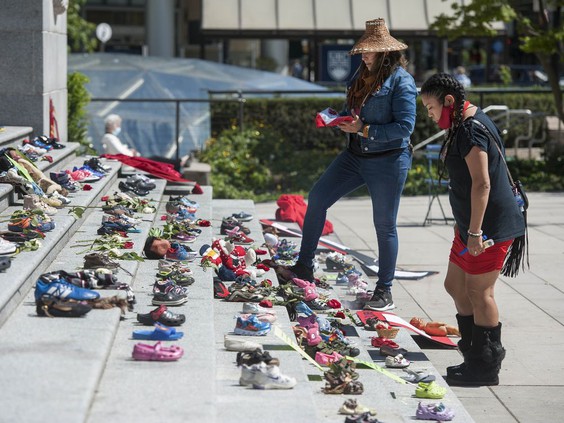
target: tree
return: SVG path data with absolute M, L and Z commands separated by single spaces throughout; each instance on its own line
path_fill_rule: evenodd
M 71 52 L 88 52 L 90 53 L 96 50 L 98 43 L 95 34 L 95 24 L 87 22 L 81 15 L 80 10 L 87 0 L 71 0 L 69 3 L 67 13 L 67 29 L 68 45 Z
M 515 24 L 520 42 L 520 49 L 525 52 L 534 54 L 538 58 L 546 73 L 553 95 L 558 116 L 564 122 L 564 111 L 562 101 L 562 93 L 559 82 L 561 63 L 563 59 L 564 27 L 562 23 L 562 16 L 564 5 L 564 0 L 474 0 L 460 5 L 457 1 L 452 4 L 453 14 L 449 16 L 444 14 L 439 15 L 432 24 L 431 29 L 436 30 L 439 36 L 455 39 L 463 36 L 480 37 L 497 35 L 496 30 L 492 27 L 492 23 L 498 21 Z M 524 4 L 532 13 L 533 9 L 533 3 L 539 4 L 533 13 L 524 14 L 522 10 Z M 528 16 L 535 16 L 534 20 Z

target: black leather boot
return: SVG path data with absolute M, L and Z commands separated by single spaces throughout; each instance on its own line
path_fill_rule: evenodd
M 474 315 L 467 316 L 463 316 L 459 314 L 456 314 L 456 317 L 461 338 L 458 342 L 458 347 L 464 358 L 469 351 L 471 347 L 472 339 L 472 333 L 474 322 Z M 464 367 L 464 361 L 462 364 L 447 367 L 446 371 L 448 376 L 462 370 Z
M 447 375 L 446 379 L 449 384 L 455 386 L 484 386 L 499 385 L 499 380 L 498 375 L 501 367 L 501 363 L 505 356 L 505 350 L 501 343 L 501 322 L 498 326 L 491 328 L 482 327 L 474 325 L 472 335 L 472 345 L 465 358 L 464 368 L 450 375 Z
M 297 261 L 296 264 L 288 268 L 296 275 L 297 278 L 311 282 L 315 282 L 314 274 L 312 268 L 307 266 L 299 261 Z

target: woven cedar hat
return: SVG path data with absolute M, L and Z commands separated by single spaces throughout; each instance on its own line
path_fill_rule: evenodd
M 404 50 L 408 47 L 406 44 L 400 42 L 390 35 L 390 34 L 383 18 L 377 18 L 377 19 L 366 21 L 366 28 L 365 32 L 349 53 L 351 55 L 373 52 L 384 52 Z

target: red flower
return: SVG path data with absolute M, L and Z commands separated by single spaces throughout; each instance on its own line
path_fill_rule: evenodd
M 272 302 L 269 300 L 261 300 L 259 303 L 259 304 L 261 307 L 272 308 Z
M 197 222 L 198 225 L 202 227 L 207 227 L 211 226 L 211 222 L 209 220 L 199 219 Z
M 106 196 L 101 197 L 101 201 L 107 202 L 109 200 L 109 196 L 106 195 Z
M 161 216 L 160 220 L 162 221 L 166 221 L 167 219 L 167 215 L 162 215 L 164 216 Z
M 134 242 L 132 241 L 128 241 L 124 243 L 123 248 L 126 249 L 132 249 L 134 244 Z
M 84 184 L 82 188 L 85 192 L 86 191 L 92 190 L 92 186 L 89 184 Z
M 338 318 L 345 319 L 346 317 L 345 313 L 341 311 L 339 311 L 335 313 L 335 317 Z
M 267 287 L 271 287 L 272 285 L 272 281 L 270 279 L 266 279 L 261 282 L 261 286 Z
M 332 299 L 327 302 L 327 306 L 331 307 L 332 308 L 337 309 L 342 307 L 340 302 L 339 301 L 335 299 Z

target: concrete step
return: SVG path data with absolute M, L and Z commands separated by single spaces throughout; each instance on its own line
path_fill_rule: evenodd
M 32 127 L 3 126 L 0 132 L 0 148 L 4 148 L 16 144 L 20 144 L 24 139 L 28 138 L 32 135 L 33 131 Z
M 224 345 L 224 335 L 234 336 L 233 331 L 236 323 L 235 316 L 242 310 L 242 303 L 225 301 L 216 299 L 214 303 L 214 316 L 216 324 L 215 343 L 215 352 L 217 359 L 216 381 L 217 387 L 217 422 L 244 422 L 253 421 L 284 422 L 313 422 L 322 421 L 320 410 L 314 407 L 314 388 L 317 383 L 308 381 L 312 376 L 318 378 L 320 373 L 316 368 L 309 364 L 296 352 L 276 336 L 272 330 L 266 336 L 241 338 L 262 344 L 263 348 L 281 360 L 280 369 L 283 374 L 296 378 L 298 382 L 295 388 L 288 390 L 271 390 L 261 391 L 239 386 L 241 371 L 235 363 L 237 353 L 225 350 Z M 255 214 L 254 203 L 249 200 L 213 200 L 213 221 L 216 237 L 222 237 L 219 234 L 222 218 L 241 211 Z M 275 306 L 279 318 L 274 325 L 290 338 L 295 339 L 286 308 L 282 306 Z M 262 228 L 256 218 L 246 224 L 251 231 L 250 237 L 254 239 L 256 247 L 263 244 Z M 275 284 L 279 283 L 272 268 L 265 276 Z M 250 406 L 241 406 L 246 403 Z
M 93 310 L 83 318 L 75 319 L 53 318 L 41 318 L 35 314 L 34 289 L 28 289 L 23 301 L 0 329 L 0 335 L 3 339 L 0 350 L 7 359 L 0 362 L 0 380 L 11 388 L 3 397 L 3 402 L 10 405 L 2 411 L 2 420 L 10 421 L 42 422 L 47 414 L 55 417 L 58 422 L 73 422 L 86 420 L 101 379 L 120 326 L 120 310 L 116 308 L 105 310 Z M 89 215 L 76 222 L 80 225 L 72 236 L 58 239 L 59 252 L 43 260 L 47 264 L 39 273 L 57 270 L 75 271 L 82 266 L 85 249 L 76 245 L 95 238 L 103 216 L 100 200 L 101 195 L 110 194 L 117 190 L 118 182 L 114 177 L 113 182 L 95 195 Z M 143 221 L 138 227 L 143 232 L 129 234 L 134 244 L 134 251 L 141 254 L 146 234 L 156 218 L 156 214 L 143 215 Z M 133 261 L 120 261 L 121 266 L 131 275 L 120 269 L 117 274 L 120 281 L 134 285 L 140 263 Z M 156 181 L 157 187 L 150 196 L 159 203 L 165 185 L 165 181 Z M 124 295 L 123 291 L 100 290 L 101 296 Z M 52 398 L 64 399 L 64 404 Z M 113 164 L 115 174 L 119 165 Z M 113 386 L 112 391 L 119 389 Z
M 91 206 L 99 201 L 101 196 L 116 179 L 120 163 L 107 163 L 113 169 L 107 176 L 92 184 L 93 189 L 89 191 L 80 191 L 69 195 L 72 201 L 67 208 L 60 210 L 53 218 L 57 227 L 52 231 L 47 233 L 45 237 L 41 242 L 42 246 L 37 251 L 27 252 L 21 252 L 12 259 L 11 267 L 4 272 L 0 274 L 0 282 L 3 288 L 0 292 L 0 325 L 4 322 L 25 296 L 39 275 L 45 272 L 47 267 L 51 262 L 65 246 L 69 240 L 88 218 L 92 211 Z M 86 207 L 82 219 L 78 220 L 68 213 L 69 208 L 77 206 Z M 3 210 L 2 214 L 7 221 L 13 212 L 22 208 L 22 203 L 18 203 Z M 0 231 L 7 231 L 7 222 L 0 223 Z
M 176 329 L 184 332 L 184 337 L 174 343 L 184 348 L 184 356 L 178 362 L 139 362 L 131 358 L 133 347 L 138 341 L 132 339 L 132 330 L 151 328 L 139 324 L 136 319 L 137 313 L 146 313 L 156 308 L 151 304 L 153 283 L 159 263 L 154 260 L 147 260 L 140 264 L 133 286 L 137 297 L 137 303 L 134 313 L 127 313 L 125 320 L 120 323 L 109 357 L 88 417 L 90 423 L 103 423 L 114 420 L 118 415 L 120 421 L 160 421 L 175 422 L 198 421 L 215 421 L 217 397 L 215 383 L 216 361 L 214 339 L 215 330 L 213 315 L 213 272 L 204 270 L 196 259 L 190 266 L 196 282 L 189 287 L 188 302 L 178 307 L 169 307 L 173 312 L 186 314 L 186 323 Z M 200 204 L 196 216 L 210 221 L 212 210 L 212 187 L 204 187 L 204 194 L 189 197 Z M 201 245 L 211 242 L 213 227 L 201 227 L 202 232 L 190 246 L 197 252 Z M 165 206 L 166 197 L 161 205 L 154 227 L 162 227 L 164 222 L 157 219 L 166 213 Z M 140 341 L 151 344 L 155 341 Z

